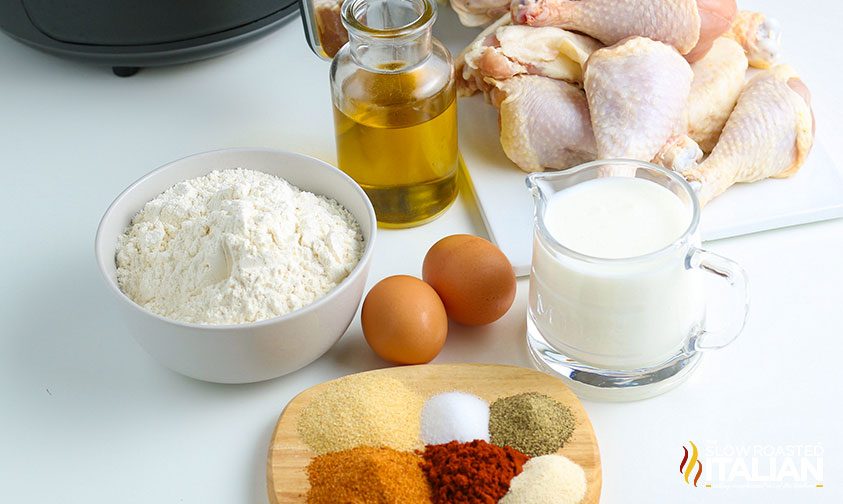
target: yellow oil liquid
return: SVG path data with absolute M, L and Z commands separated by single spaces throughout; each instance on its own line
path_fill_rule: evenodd
M 415 99 L 424 76 L 417 73 L 381 74 L 359 71 L 345 82 L 344 99 L 334 103 L 336 141 L 339 167 L 359 183 L 371 200 L 380 225 L 384 227 L 410 227 L 433 220 L 451 205 L 458 192 L 456 176 L 458 171 L 456 91 L 452 84 L 431 96 Z

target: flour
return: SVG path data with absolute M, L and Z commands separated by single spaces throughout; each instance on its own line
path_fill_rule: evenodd
M 300 190 L 280 178 L 260 172 L 238 168 L 213 172 L 206 176 L 185 181 L 175 185 L 145 205 L 119 240 L 116 256 L 118 285 L 133 301 L 159 315 L 179 321 L 202 324 L 232 324 L 253 322 L 282 315 L 310 304 L 323 296 L 345 278 L 361 259 L 364 245 L 359 225 L 351 214 L 334 200 Z

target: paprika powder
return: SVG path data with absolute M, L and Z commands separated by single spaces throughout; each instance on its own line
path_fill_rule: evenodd
M 426 446 L 422 454 L 423 459 L 422 468 L 431 487 L 433 502 L 437 504 L 494 504 L 507 493 L 511 479 L 520 473 L 524 464 L 529 457 L 510 447 L 498 447 L 479 439 L 468 443 L 461 443 L 454 441 L 444 444 Z

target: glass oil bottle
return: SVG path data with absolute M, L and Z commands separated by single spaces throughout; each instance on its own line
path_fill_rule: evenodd
M 456 197 L 458 164 L 456 95 L 452 60 L 448 51 L 431 33 L 436 14 L 435 2 L 429 0 L 345 0 L 342 5 L 342 21 L 348 32 L 349 42 L 333 57 L 331 78 L 338 165 L 361 185 L 371 199 L 380 225 L 384 227 L 411 227 L 433 220 L 446 210 Z

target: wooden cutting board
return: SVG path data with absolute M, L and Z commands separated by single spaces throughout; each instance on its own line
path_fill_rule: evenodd
M 588 481 L 588 489 L 582 504 L 594 504 L 599 502 L 602 480 L 600 457 L 596 437 L 586 412 L 579 400 L 561 381 L 546 374 L 530 369 L 511 366 L 479 364 L 445 364 L 398 367 L 365 372 L 380 374 L 402 381 L 425 397 L 441 392 L 458 390 L 473 393 L 491 403 L 498 398 L 525 392 L 537 392 L 545 394 L 568 406 L 576 416 L 577 421 L 576 428 L 571 438 L 559 452 L 583 467 Z M 269 448 L 267 464 L 267 485 L 271 504 L 304 503 L 309 486 L 305 469 L 314 454 L 297 435 L 297 423 L 300 413 L 313 397 L 330 385 L 329 381 L 310 388 L 299 394 L 283 410 L 275 428 Z

